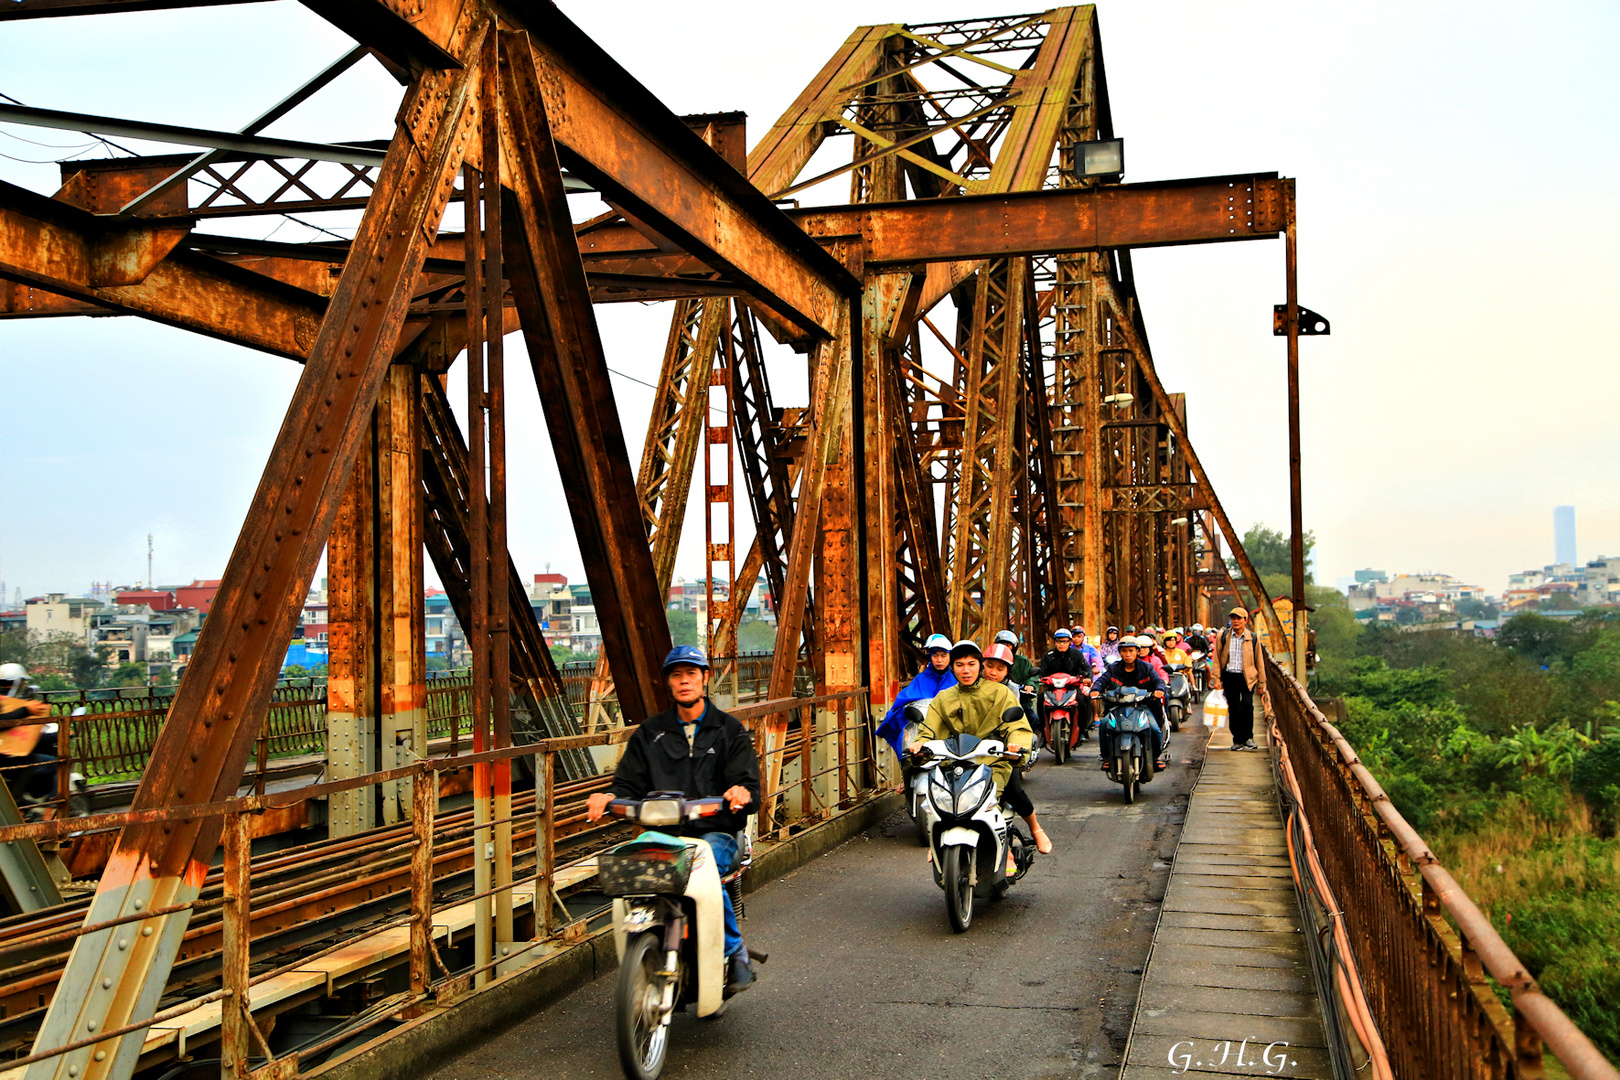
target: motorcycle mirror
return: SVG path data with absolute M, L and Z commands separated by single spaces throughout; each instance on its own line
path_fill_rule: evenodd
M 1025 715 L 1023 708 L 1018 706 L 1015 706 L 1005 709 L 1001 717 L 1003 721 L 1011 723 L 1023 718 Z

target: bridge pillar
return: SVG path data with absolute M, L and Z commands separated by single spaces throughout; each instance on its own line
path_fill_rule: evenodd
M 328 545 L 329 645 L 327 757 L 329 779 L 340 779 L 404 765 L 427 748 L 419 400 L 414 369 L 398 363 L 390 368 L 380 391 L 369 434 L 346 489 Z M 374 791 L 361 789 L 333 794 L 328 805 L 332 836 L 351 835 L 381 823 L 404 821 L 410 812 L 410 779 L 384 784 L 380 804 Z

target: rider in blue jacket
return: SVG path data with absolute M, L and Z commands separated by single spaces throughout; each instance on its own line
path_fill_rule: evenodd
M 957 684 L 950 667 L 951 640 L 942 634 L 933 634 L 925 644 L 930 663 L 909 682 L 898 694 L 877 730 L 877 734 L 893 747 L 898 757 L 903 751 L 902 739 L 905 726 L 905 706 L 914 701 L 929 701 L 944 689 Z

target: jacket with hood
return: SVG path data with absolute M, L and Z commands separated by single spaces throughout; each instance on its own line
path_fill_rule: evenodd
M 926 720 L 918 729 L 918 741 L 925 742 L 960 733 L 1001 740 L 1005 745 L 1029 749 L 1034 743 L 1033 731 L 1015 695 L 1003 684 L 981 678 L 974 683 L 964 686 L 959 684 L 941 692 L 930 704 Z M 991 768 L 999 791 L 1004 790 L 1013 770 L 1012 762 L 998 762 Z M 1002 718 L 1007 709 L 1019 709 L 1019 718 L 1011 722 Z
M 936 671 L 930 663 L 910 681 L 897 695 L 877 729 L 877 734 L 893 747 L 897 756 L 904 750 L 902 739 L 906 722 L 905 707 L 912 702 L 930 700 L 942 690 L 955 684 L 956 680 L 949 667 L 942 671 Z

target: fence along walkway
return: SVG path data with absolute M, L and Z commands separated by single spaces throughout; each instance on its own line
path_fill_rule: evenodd
M 1152 1080 L 1163 1075 L 1207 1072 L 1332 1080 L 1334 1075 L 1311 966 L 1301 930 L 1301 916 L 1267 753 L 1231 753 L 1229 729 L 1215 731 L 1191 801 L 1139 995 L 1121 1080 Z

